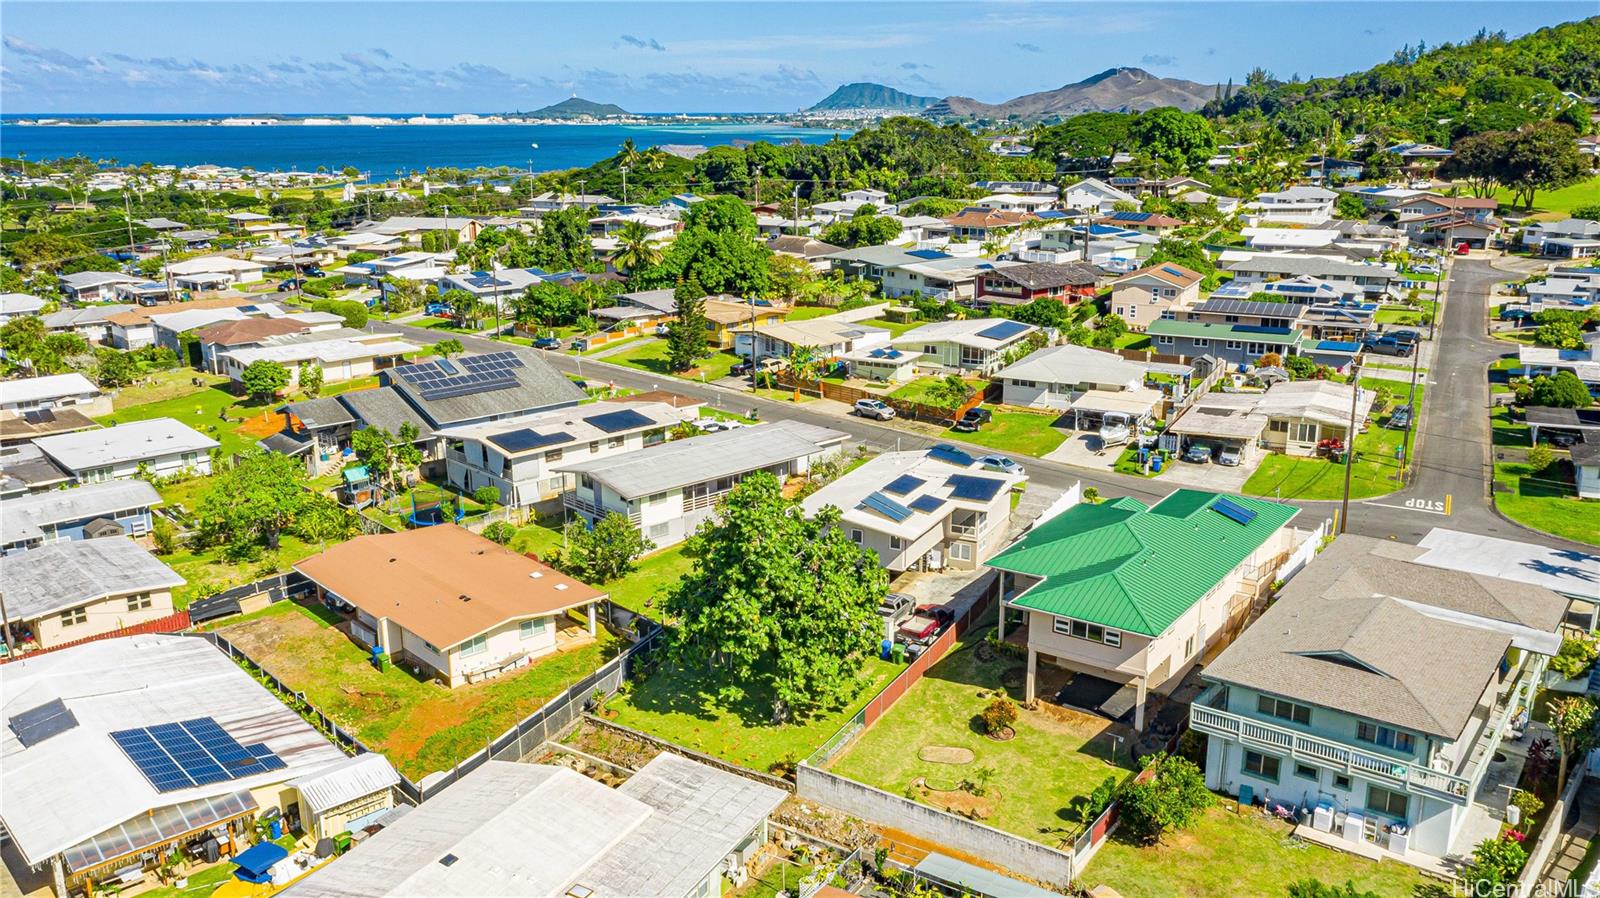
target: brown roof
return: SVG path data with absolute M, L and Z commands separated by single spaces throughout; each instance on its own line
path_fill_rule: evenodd
M 1483 198 L 1459 196 L 1453 197 L 1430 194 L 1425 194 L 1411 199 L 1399 204 L 1399 208 L 1422 202 L 1429 202 L 1449 208 L 1462 209 L 1497 209 L 1498 201 L 1492 198 Z
M 665 390 L 652 390 L 613 399 L 617 402 L 659 402 L 667 404 L 675 408 L 692 408 L 704 405 L 706 401 Z
M 1003 210 L 969 207 L 954 215 L 944 218 L 943 221 L 952 226 L 974 228 L 986 228 L 1013 227 L 1034 219 L 1034 215 Z
M 81 411 L 70 407 L 62 407 L 23 414 L 12 411 L 0 412 L 0 439 L 7 440 L 30 439 L 57 434 L 89 429 L 99 426 Z
M 205 309 L 230 308 L 254 304 L 264 301 L 262 297 L 229 296 L 150 306 L 136 306 L 132 309 L 106 317 L 109 323 L 127 326 L 145 324 L 152 316 L 182 311 Z
M 374 617 L 391 619 L 412 633 L 440 648 L 449 648 L 510 621 L 547 616 L 604 598 L 606 594 L 452 523 L 400 532 L 361 536 L 294 564 L 297 571 Z
M 988 276 L 1004 279 L 1030 289 L 1037 289 L 1064 286 L 1091 286 L 1097 283 L 1100 275 L 1096 266 L 1081 262 L 1057 263 L 1039 262 L 997 269 L 987 272 Z
M 1146 275 L 1152 276 L 1181 289 L 1204 280 L 1202 275 L 1175 263 L 1158 263 L 1132 272 L 1117 279 L 1115 285 L 1134 278 Z
M 769 306 L 753 306 L 731 295 L 721 294 L 723 298 L 707 297 L 704 302 L 704 314 L 708 320 L 721 325 L 727 325 L 747 322 L 762 313 L 777 313 L 781 311 Z
M 1137 218 L 1120 216 L 1116 214 L 1106 216 L 1097 220 L 1096 224 L 1108 224 L 1123 227 L 1146 227 L 1173 228 L 1182 226 L 1187 223 L 1180 219 L 1158 213 L 1149 213 Z
M 198 330 L 195 335 L 204 343 L 232 346 L 260 341 L 272 336 L 301 333 L 309 330 L 309 325 L 288 319 L 248 318 L 241 320 L 221 322 Z
M 845 248 L 806 236 L 796 235 L 780 235 L 769 241 L 770 248 L 777 253 L 812 258 L 841 251 Z

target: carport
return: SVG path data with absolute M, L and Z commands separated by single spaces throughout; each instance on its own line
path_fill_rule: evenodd
M 1163 399 L 1163 395 L 1159 390 L 1142 389 L 1115 391 L 1087 390 L 1070 404 L 1074 430 L 1099 429 L 1108 414 L 1121 414 L 1141 426 L 1147 425 L 1155 419 L 1155 411 Z
M 1586 443 L 1600 443 L 1600 409 L 1576 409 L 1532 406 L 1525 409 L 1526 421 L 1529 426 L 1531 443 L 1537 445 L 1541 429 L 1567 432 L 1580 435 Z
M 1168 438 L 1163 437 L 1163 448 L 1179 452 L 1195 441 L 1207 443 L 1219 448 L 1237 448 L 1242 459 L 1250 459 L 1268 423 L 1267 416 L 1258 409 L 1263 394 L 1257 393 L 1209 393 L 1192 405 L 1169 425 L 1166 432 L 1174 445 L 1168 446 Z

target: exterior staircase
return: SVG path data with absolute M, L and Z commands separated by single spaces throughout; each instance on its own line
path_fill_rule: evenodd
M 1027 530 L 1029 526 L 1064 493 L 1062 489 L 1044 486 L 1030 482 L 1017 505 L 1010 514 L 1007 542 L 1014 540 Z

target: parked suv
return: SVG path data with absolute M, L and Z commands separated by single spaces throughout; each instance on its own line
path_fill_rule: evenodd
M 884 421 L 892 419 L 896 416 L 895 410 L 882 401 L 875 399 L 865 398 L 855 401 L 853 412 L 859 416 Z
M 1187 462 L 1207 464 L 1211 461 L 1213 449 L 1208 445 L 1203 443 L 1196 442 L 1190 444 L 1182 455 L 1182 459 Z
M 957 420 L 952 429 L 958 432 L 974 432 L 979 430 L 982 425 L 988 423 L 992 417 L 991 410 L 979 406 L 975 406 L 967 411 Z

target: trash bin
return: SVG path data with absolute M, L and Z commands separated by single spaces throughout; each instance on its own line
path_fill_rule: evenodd
M 892 659 L 894 663 L 904 663 L 905 657 L 905 645 L 900 643 L 894 643 L 892 649 Z
M 271 840 L 277 840 L 283 836 L 283 824 L 281 818 L 277 819 L 273 819 L 269 824 L 269 832 Z
M 885 639 L 881 641 L 880 660 L 890 660 L 892 650 L 896 647 L 892 639 Z
M 1155 473 L 1159 473 L 1162 469 L 1163 465 L 1163 461 L 1162 456 L 1158 454 L 1151 459 L 1150 470 Z
M 337 834 L 334 838 L 334 844 L 337 851 L 341 854 L 349 850 L 352 842 L 352 834 L 348 831 Z

